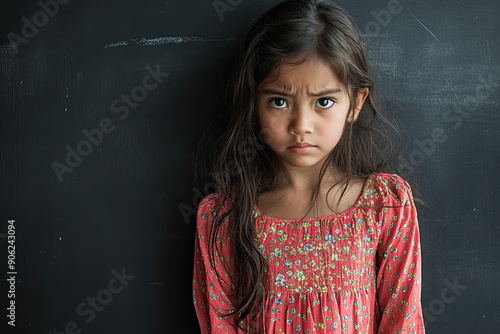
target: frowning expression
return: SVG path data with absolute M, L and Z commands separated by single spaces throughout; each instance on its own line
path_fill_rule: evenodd
M 353 112 L 349 113 L 350 103 L 346 90 L 330 67 L 322 61 L 315 59 L 309 59 L 299 65 L 284 63 L 267 75 L 258 87 L 257 98 L 257 110 L 262 131 L 269 146 L 279 156 L 286 167 L 320 167 L 329 154 L 333 150 L 340 140 L 346 121 L 355 121 L 368 92 L 359 93 L 357 97 Z

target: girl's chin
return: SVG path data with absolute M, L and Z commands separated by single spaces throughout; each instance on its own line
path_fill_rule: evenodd
M 281 159 L 285 162 L 285 166 L 288 166 L 298 168 L 317 168 L 315 167 L 321 168 L 322 165 L 324 160 L 316 158 L 301 156 L 302 157 L 298 157 L 292 158 L 288 157 L 284 159 L 283 158 Z

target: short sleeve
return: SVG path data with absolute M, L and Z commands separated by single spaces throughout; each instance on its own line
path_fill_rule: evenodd
M 421 255 L 419 229 L 416 210 L 411 191 L 410 185 L 399 177 L 393 177 L 389 182 L 388 187 L 392 193 L 390 204 L 395 207 L 387 207 L 384 216 L 377 251 L 378 270 L 377 275 L 377 298 L 381 314 L 378 333 L 408 333 L 421 334 L 425 333 L 421 303 Z
M 227 314 L 231 308 L 231 304 L 227 296 L 227 287 L 223 288 L 224 282 L 220 283 L 214 270 L 216 269 L 219 274 L 225 282 L 231 284 L 232 272 L 232 260 L 229 254 L 228 240 L 224 240 L 221 254 L 215 251 L 214 262 L 216 268 L 212 267 L 209 260 L 209 235 L 217 200 L 213 193 L 203 199 L 200 203 L 197 215 L 197 223 L 195 239 L 193 278 L 192 286 L 193 292 L 193 300 L 194 306 L 200 326 L 201 334 L 237 333 L 235 326 L 229 321 L 233 319 L 221 316 L 221 313 Z M 223 260 L 226 267 L 228 271 L 222 265 Z

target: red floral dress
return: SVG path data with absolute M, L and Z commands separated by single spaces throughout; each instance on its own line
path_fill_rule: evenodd
M 341 213 L 323 217 L 300 219 L 278 219 L 262 215 L 255 205 L 256 243 L 268 262 L 269 273 L 265 284 L 267 291 L 263 301 L 263 322 L 260 326 L 246 325 L 249 333 L 391 333 L 419 334 L 425 333 L 421 304 L 421 255 L 417 215 L 409 184 L 397 175 L 380 173 L 372 175 L 366 180 L 362 194 L 353 207 Z M 213 213 L 219 199 L 214 193 L 201 200 L 198 211 L 193 278 L 193 300 L 202 333 L 245 333 L 234 324 L 234 317 L 225 317 L 221 315 L 233 309 L 227 295 L 227 285 L 221 285 L 209 261 L 208 251 L 209 233 Z M 231 276 L 238 272 L 234 270 L 230 239 L 225 237 L 221 254 L 215 256 L 216 269 L 226 282 L 231 282 Z M 227 229 L 231 221 L 227 220 L 223 227 Z M 228 272 L 223 269 L 221 261 L 225 262 Z

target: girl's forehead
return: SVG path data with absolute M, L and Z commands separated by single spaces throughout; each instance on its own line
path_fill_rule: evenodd
M 312 59 L 307 59 L 301 63 L 291 62 L 284 62 L 276 67 L 269 73 L 265 77 L 259 85 L 261 89 L 267 86 L 281 86 L 289 89 L 298 88 L 304 86 L 323 88 L 327 86 L 331 88 L 338 88 L 342 89 L 343 85 L 334 71 L 326 62 L 314 58 Z

